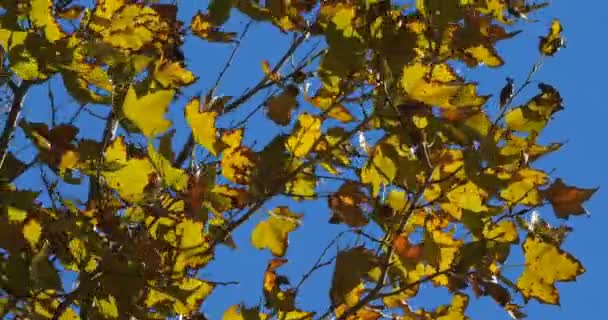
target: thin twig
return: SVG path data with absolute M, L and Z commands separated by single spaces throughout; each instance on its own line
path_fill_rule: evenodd
M 222 69 L 218 75 L 215 82 L 213 86 L 209 91 L 208 96 L 212 98 L 215 96 L 215 93 L 221 82 L 225 74 L 230 67 L 241 45 L 242 41 L 247 33 L 251 24 L 252 24 L 253 20 L 250 20 L 245 26 L 236 44 L 227 59 Z M 176 167 L 181 167 L 186 160 L 192 153 L 193 149 L 194 151 L 195 142 L 193 133 L 190 133 L 186 143 L 178 154 L 173 164 Z
M 320 255 L 309 271 L 305 274 L 303 276 L 296 286 L 295 288 L 295 292 L 294 296 L 297 296 L 297 293 L 306 280 L 317 270 L 332 263 L 334 259 L 330 259 L 330 260 L 325 262 L 321 262 L 324 257 L 330 248 L 337 242 L 339 238 L 343 236 L 347 231 L 342 231 L 335 237 L 331 240 L 329 244 L 325 247 Z
M 8 152 L 9 143 L 16 127 L 19 116 L 23 106 L 24 99 L 28 90 L 32 83 L 28 81 L 23 81 L 20 86 L 18 86 L 10 80 L 8 84 L 13 93 L 13 100 L 6 123 L 1 136 L 0 137 L 0 171 L 2 168 Z

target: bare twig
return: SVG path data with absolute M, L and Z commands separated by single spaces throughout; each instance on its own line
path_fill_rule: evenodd
M 252 23 L 251 19 L 245 26 L 236 44 L 228 57 L 213 86 L 210 90 L 208 94 L 209 97 L 213 97 L 223 78 L 225 74 L 230 67 L 241 45 L 243 39 L 247 33 Z M 181 167 L 186 160 L 191 154 L 194 148 L 195 144 L 193 132 L 189 136 L 187 141 L 181 150 L 178 154 L 174 162 L 174 166 Z
M 0 170 L 2 168 L 8 152 L 9 143 L 12 138 L 12 136 L 17 125 L 17 121 L 23 106 L 24 99 L 28 90 L 32 83 L 28 81 L 23 81 L 18 87 L 14 82 L 10 81 L 8 83 L 13 93 L 13 100 L 6 123 L 1 136 L 0 137 Z
M 343 236 L 347 231 L 342 231 L 335 237 L 331 240 L 329 244 L 325 247 L 320 255 L 316 261 L 308 272 L 304 274 L 300 281 L 298 283 L 295 288 L 295 292 L 294 296 L 297 296 L 297 293 L 306 280 L 317 270 L 325 266 L 329 265 L 333 262 L 334 258 L 322 263 L 322 260 L 331 247 L 337 242 L 339 238 Z

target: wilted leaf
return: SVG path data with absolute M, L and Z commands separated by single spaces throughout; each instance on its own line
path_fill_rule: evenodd
M 369 200 L 361 190 L 357 184 L 346 182 L 340 188 L 337 192 L 328 198 L 328 202 L 329 208 L 334 212 L 329 222 L 332 223 L 344 223 L 352 227 L 361 227 L 367 224 L 368 220 L 365 216 L 363 209 L 364 205 L 369 203 Z
M 558 178 L 548 189 L 542 191 L 542 196 L 551 203 L 557 217 L 567 220 L 570 215 L 578 215 L 587 213 L 582 204 L 591 198 L 591 196 L 600 188 L 587 189 L 572 187 L 564 184 L 562 180 Z
M 348 306 L 352 306 L 358 302 L 358 296 L 352 296 L 353 292 L 358 290 L 359 285 L 367 278 L 369 278 L 375 268 L 379 268 L 377 258 L 372 251 L 361 247 L 356 247 L 349 250 L 340 252 L 337 257 L 333 275 L 330 293 L 331 300 L 333 305 L 337 305 L 344 304 Z
M 543 55 L 552 56 L 560 49 L 564 46 L 564 40 L 561 34 L 563 29 L 558 19 L 553 19 L 548 36 L 541 37 L 539 48 L 540 51 Z

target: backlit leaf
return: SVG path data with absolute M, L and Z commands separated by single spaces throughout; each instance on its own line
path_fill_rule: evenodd
M 564 184 L 562 180 L 558 178 L 548 189 L 542 191 L 542 196 L 551 203 L 552 206 L 557 217 L 567 220 L 570 215 L 578 215 L 587 213 L 582 204 L 586 201 L 590 199 L 593 194 L 598 190 L 598 188 L 588 189 L 574 187 Z
M 200 104 L 200 100 L 197 98 L 193 98 L 187 105 L 185 109 L 185 116 L 192 130 L 196 142 L 204 147 L 215 156 L 219 155 L 218 135 L 215 123 L 217 116 L 217 112 L 213 111 L 201 111 Z
M 288 139 L 286 143 L 287 149 L 293 153 L 297 157 L 305 157 L 313 147 L 316 141 L 320 138 L 321 134 L 320 130 L 321 126 L 321 120 L 317 117 L 304 113 L 298 119 L 298 123 L 294 132 Z
M 585 272 L 585 270 L 579 261 L 569 254 L 549 243 L 543 242 L 530 234 L 522 245 L 525 255 L 526 267 L 517 282 L 517 286 L 526 300 L 534 298 L 543 303 L 559 305 L 559 293 L 554 284 L 558 281 L 573 281 L 578 276 Z
M 126 117 L 136 125 L 147 137 L 153 137 L 162 133 L 169 129 L 171 122 L 164 117 L 173 98 L 174 94 L 174 90 L 161 90 L 138 97 L 132 85 L 128 91 L 123 104 L 123 111 Z
M 541 37 L 539 48 L 540 51 L 543 55 L 552 56 L 561 48 L 564 46 L 564 40 L 561 34 L 563 29 L 558 19 L 553 19 L 548 36 Z
M 345 304 L 351 306 L 357 303 L 358 297 L 351 296 L 353 292 L 358 290 L 359 285 L 364 279 L 369 278 L 372 271 L 378 267 L 377 257 L 373 253 L 373 251 L 360 247 L 356 247 L 349 250 L 340 252 L 337 257 L 331 285 L 330 296 L 333 305 Z
M 300 216 L 289 212 L 286 207 L 279 207 L 273 211 L 269 219 L 261 222 L 253 229 L 251 236 L 251 242 L 253 246 L 259 249 L 268 248 L 274 256 L 280 257 L 284 256 L 288 243 L 288 234 L 298 228 Z

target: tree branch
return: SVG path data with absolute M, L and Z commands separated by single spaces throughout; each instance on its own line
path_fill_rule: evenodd
M 13 100 L 6 123 L 1 136 L 0 137 L 0 169 L 2 169 L 5 160 L 8 153 L 9 144 L 15 130 L 19 116 L 23 106 L 24 99 L 28 90 L 32 83 L 28 81 L 23 81 L 19 87 L 14 82 L 10 81 L 8 83 L 13 93 Z

